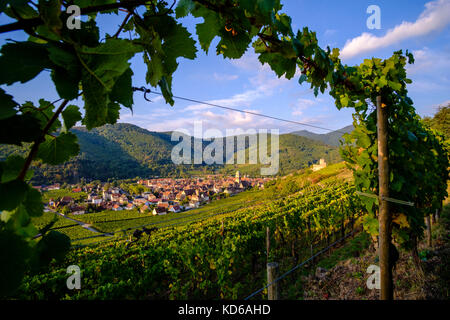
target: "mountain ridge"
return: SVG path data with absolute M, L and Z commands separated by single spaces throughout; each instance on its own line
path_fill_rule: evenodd
M 179 177 L 211 173 L 219 173 L 230 174 L 239 169 L 243 174 L 260 175 L 261 164 L 232 164 L 228 165 L 214 164 L 208 165 L 204 163 L 196 165 L 192 164 L 176 165 L 171 160 L 172 148 L 180 142 L 171 140 L 171 132 L 159 132 L 151 131 L 129 123 L 119 123 L 95 128 L 89 131 L 84 127 L 75 127 L 70 130 L 77 135 L 80 146 L 80 151 L 79 155 L 65 163 L 57 166 L 49 166 L 37 162 L 33 164 L 35 175 L 32 182 L 38 184 L 58 182 L 78 182 L 81 177 L 92 180 L 124 179 L 128 178 L 156 176 L 170 176 Z M 279 135 L 280 167 L 279 174 L 283 175 L 299 169 L 306 168 L 323 157 L 328 163 L 340 162 L 340 156 L 337 148 L 326 144 L 320 141 L 315 141 L 303 136 L 289 133 Z M 18 154 L 25 155 L 26 149 L 7 145 L 0 145 L 0 158 L 5 158 L 12 154 Z M 247 157 L 249 152 L 248 138 L 246 139 L 244 147 Z M 201 146 L 203 150 L 210 142 L 204 141 Z M 235 143 L 235 154 L 239 149 Z M 191 144 L 194 138 L 190 136 Z M 190 154 L 193 155 L 193 147 Z

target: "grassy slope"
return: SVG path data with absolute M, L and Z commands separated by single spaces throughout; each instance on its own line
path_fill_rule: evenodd
M 366 283 L 368 276 L 366 272 L 369 265 L 377 264 L 377 256 L 366 233 L 362 232 L 346 243 L 320 259 L 317 264 L 304 269 L 291 284 L 287 284 L 283 292 L 283 299 L 328 300 L 326 299 L 374 300 L 379 299 L 379 290 L 368 290 Z M 421 241 L 418 246 L 423 272 L 418 269 L 414 262 L 410 253 L 400 249 L 400 257 L 394 271 L 394 300 L 448 300 L 450 296 L 450 241 L 450 205 L 446 205 L 444 209 L 439 222 L 432 227 L 433 249 L 427 246 L 425 240 Z M 316 267 L 321 267 L 329 270 L 323 279 L 318 279 L 315 274 Z

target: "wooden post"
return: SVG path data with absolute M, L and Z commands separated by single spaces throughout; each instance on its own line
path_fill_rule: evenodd
M 272 283 L 268 288 L 268 300 L 278 300 L 279 295 L 278 292 L 278 284 L 277 282 L 273 283 L 272 282 L 277 279 L 278 275 L 278 263 L 274 262 L 270 262 L 272 263 L 267 263 L 267 282 L 268 284 Z
M 432 239 L 431 222 L 430 215 L 427 215 L 426 217 L 427 235 L 427 243 L 428 247 L 432 248 Z
M 377 125 L 378 147 L 378 163 L 379 185 L 379 250 L 380 272 L 381 296 L 381 300 L 393 300 L 393 289 L 391 264 L 389 250 L 391 239 L 390 229 L 391 223 L 391 218 L 389 210 L 389 203 L 385 200 L 385 197 L 389 197 L 389 175 L 388 152 L 388 111 L 386 105 L 382 105 L 381 96 L 377 96 L 376 102 L 377 106 Z
M 270 244 L 270 229 L 268 226 L 266 229 L 266 255 L 267 263 L 269 260 Z

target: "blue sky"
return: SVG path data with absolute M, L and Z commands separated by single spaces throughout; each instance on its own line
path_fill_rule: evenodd
M 340 48 L 343 62 L 350 65 L 360 64 L 365 58 L 377 57 L 384 58 L 391 56 L 393 51 L 407 48 L 415 54 L 416 63 L 408 68 L 409 77 L 414 81 L 409 87 L 409 93 L 415 104 L 417 112 L 422 116 L 433 115 L 438 105 L 450 102 L 450 0 L 425 1 L 415 0 L 378 1 L 353 0 L 327 1 L 281 0 L 284 6 L 283 11 L 292 17 L 294 31 L 307 26 L 316 32 L 320 45 Z M 290 80 L 277 78 L 267 65 L 261 66 L 251 48 L 240 60 L 229 60 L 215 54 L 216 37 L 207 55 L 199 48 L 197 60 L 179 59 L 179 67 L 174 76 L 173 91 L 174 95 L 200 100 L 302 122 L 332 129 L 338 129 L 352 123 L 351 109 L 337 110 L 331 97 L 326 93 L 315 98 L 307 84 L 300 86 L 297 81 L 298 76 Z M 176 100 L 173 107 L 165 104 L 161 97 L 152 95 L 153 103 L 147 103 L 139 92 L 134 95 L 135 102 L 133 115 L 126 109 L 121 111 L 121 122 L 133 123 L 152 131 L 169 131 L 183 128 L 192 132 L 194 120 L 203 120 L 203 129 L 214 128 L 225 133 L 225 129 L 279 129 L 281 133 L 304 129 L 322 134 L 327 131 L 277 121 L 269 119 Z M 25 84 L 16 84 L 3 88 L 20 102 L 28 100 L 36 101 L 42 98 L 54 100 L 58 97 L 48 72 L 43 72 L 36 79 Z M 145 86 L 145 66 L 140 55 L 131 60 L 134 73 L 133 86 Z M 367 29 L 366 21 L 370 15 L 365 11 L 369 5 L 378 5 L 381 10 L 381 30 Z M 107 15 L 100 17 L 97 22 L 110 34 L 114 33 L 126 13 L 121 12 L 119 16 Z M 196 38 L 195 24 L 202 21 L 191 16 L 180 20 Z M 8 38 L 19 40 L 27 38 L 22 33 L 0 34 L 0 45 Z M 0 25 L 10 21 L 6 16 L 0 15 Z M 82 99 L 77 104 L 82 106 Z

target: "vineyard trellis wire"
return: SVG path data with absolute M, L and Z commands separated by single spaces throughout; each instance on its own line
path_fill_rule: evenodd
M 285 273 L 278 277 L 273 281 L 269 283 L 265 286 L 255 291 L 246 297 L 244 300 L 248 300 L 269 287 L 274 284 L 278 282 L 290 274 L 294 271 L 303 266 L 314 259 L 315 258 L 328 250 L 334 246 L 350 236 L 356 232 L 358 230 L 353 230 L 353 231 L 349 233 L 343 237 L 335 241 L 331 244 L 326 247 L 310 257 L 294 267 L 287 271 Z

